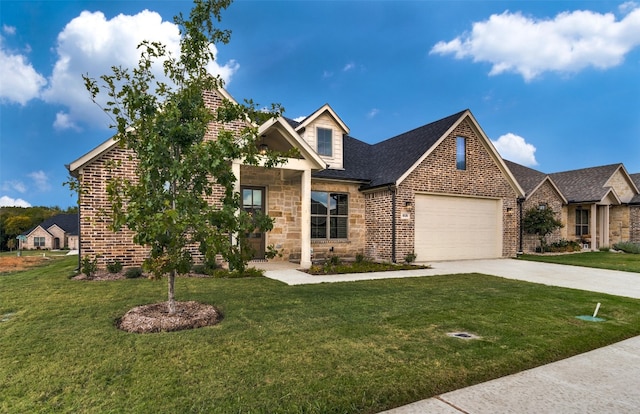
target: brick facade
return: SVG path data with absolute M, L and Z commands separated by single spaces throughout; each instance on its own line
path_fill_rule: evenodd
M 630 234 L 629 241 L 636 243 L 640 243 L 640 206 L 635 205 L 629 207 L 630 213 Z
M 395 203 L 396 232 L 395 239 L 395 261 L 403 261 L 405 256 L 414 251 L 415 212 L 406 208 L 407 204 L 415 206 L 415 193 L 433 193 L 498 198 L 502 200 L 503 234 L 503 257 L 511 257 L 516 255 L 519 237 L 519 222 L 517 212 L 517 194 L 485 145 L 484 140 L 468 118 L 457 126 L 400 184 L 396 190 Z M 392 211 L 393 189 L 385 189 L 367 195 L 367 255 L 377 260 L 392 260 Z M 467 137 L 467 169 L 463 170 L 456 170 L 456 137 Z M 409 220 L 401 220 L 402 213 L 411 215 Z
M 556 230 L 545 238 L 548 244 L 559 241 L 564 238 L 567 230 L 567 222 L 566 211 L 563 207 L 563 200 L 550 182 L 547 180 L 523 203 L 522 210 L 523 217 L 526 212 L 532 208 L 539 208 L 542 204 L 556 213 L 556 219 L 558 219 L 563 223 L 564 227 Z M 529 234 L 523 232 L 522 249 L 524 253 L 528 253 L 535 252 L 540 243 L 537 235 Z

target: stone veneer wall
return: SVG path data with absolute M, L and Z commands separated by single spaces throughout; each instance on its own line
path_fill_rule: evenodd
M 106 187 L 109 179 L 116 177 L 126 177 L 134 180 L 136 176 L 136 161 L 132 159 L 132 153 L 115 145 L 111 149 L 78 170 L 79 180 L 83 190 L 79 197 L 80 227 L 80 252 L 82 256 L 98 257 L 98 266 L 103 267 L 108 263 L 114 260 L 119 260 L 125 266 L 139 266 L 148 255 L 148 248 L 137 245 L 133 241 L 134 233 L 125 228 L 115 234 L 109 227 L 112 222 L 110 215 L 110 205 L 107 194 Z M 206 140 L 215 139 L 222 129 L 238 132 L 244 127 L 244 123 L 238 122 L 223 125 L 218 123 L 212 122 L 205 137 Z M 222 99 L 216 92 L 206 92 L 205 99 L 207 106 L 213 110 L 220 105 Z M 211 202 L 219 200 L 222 193 L 220 191 L 212 197 Z M 115 164 L 118 168 L 109 168 Z
M 611 206 L 609 212 L 609 243 L 611 248 L 616 243 L 624 241 L 631 241 L 631 208 L 627 205 L 617 205 L 615 206 Z
M 311 188 L 312 191 L 322 191 L 348 194 L 348 239 L 329 239 L 323 240 L 315 239 L 311 239 L 311 247 L 313 250 L 313 255 L 312 260 L 321 260 L 333 256 L 337 256 L 341 258 L 354 258 L 358 254 L 365 254 L 365 248 L 367 227 L 365 209 L 365 196 L 358 190 L 359 184 L 346 183 L 312 179 Z
M 565 227 L 557 229 L 546 237 L 547 243 L 551 243 L 559 241 L 563 238 L 564 231 L 566 231 L 567 223 L 566 215 L 563 211 L 563 201 L 547 179 L 523 204 L 523 209 L 522 211 L 523 217 L 530 208 L 537 208 L 543 204 L 556 213 L 556 218 L 560 220 Z M 534 252 L 539 245 L 539 239 L 537 235 L 523 232 L 523 252 L 527 253 Z
M 396 261 L 403 261 L 405 256 L 414 251 L 415 211 L 409 211 L 411 215 L 410 220 L 400 220 L 404 207 L 408 202 L 415 207 L 415 194 L 419 192 L 501 198 L 503 207 L 503 257 L 513 257 L 517 254 L 519 234 L 519 221 L 517 211 L 517 195 L 502 171 L 487 150 L 473 125 L 469 120 L 465 120 L 433 150 L 421 164 L 398 186 L 396 198 Z M 368 221 L 375 221 L 379 228 L 369 232 L 368 245 L 375 245 L 376 254 L 371 256 L 378 259 L 391 260 L 391 192 L 380 194 L 369 194 L 367 198 L 369 208 L 367 212 L 376 216 Z M 459 136 L 467 138 L 467 169 L 462 171 L 456 169 L 456 138 Z

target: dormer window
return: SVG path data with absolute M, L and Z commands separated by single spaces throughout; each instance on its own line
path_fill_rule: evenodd
M 332 155 L 332 130 L 325 128 L 317 128 L 317 151 L 319 155 L 331 157 Z

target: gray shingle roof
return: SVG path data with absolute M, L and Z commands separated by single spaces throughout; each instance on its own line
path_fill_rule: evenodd
M 504 160 L 510 170 L 524 191 L 526 196 L 529 196 L 547 176 L 545 173 L 529 168 L 508 160 Z
M 630 176 L 632 180 L 638 189 L 640 189 L 640 173 L 636 173 L 634 174 L 630 174 Z M 629 203 L 633 204 L 640 204 L 640 194 L 636 194 Z
M 607 181 L 622 164 L 621 163 L 608 165 L 581 169 L 555 173 L 549 175 L 556 184 L 565 197 L 570 203 L 591 202 L 600 201 L 607 193 L 611 187 L 604 187 Z
M 393 184 L 419 160 L 460 118 L 467 111 L 465 110 L 388 139 L 373 145 L 361 141 L 349 136 L 344 136 L 344 170 L 333 170 L 329 169 L 312 174 L 314 177 L 325 178 L 350 179 L 367 182 L 362 188 L 374 188 Z
M 47 231 L 51 226 L 56 225 L 65 231 L 68 235 L 78 235 L 78 214 L 59 214 L 44 220 L 44 221 L 38 225 Z M 23 234 L 28 234 L 32 232 L 37 226 L 28 231 Z

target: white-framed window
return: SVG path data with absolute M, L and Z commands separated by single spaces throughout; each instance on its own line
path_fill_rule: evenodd
M 344 239 L 348 238 L 348 195 L 341 193 L 333 193 L 321 191 L 311 191 L 311 239 Z
M 332 157 L 332 130 L 330 129 L 317 127 L 317 150 L 319 155 Z
M 575 232 L 576 236 L 580 236 L 589 235 L 589 210 L 578 207 L 576 210 Z
M 466 138 L 462 137 L 456 137 L 456 170 L 467 170 L 466 144 Z
M 44 248 L 45 246 L 45 237 L 34 237 L 34 247 L 39 248 L 37 247 Z

